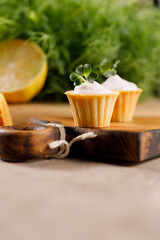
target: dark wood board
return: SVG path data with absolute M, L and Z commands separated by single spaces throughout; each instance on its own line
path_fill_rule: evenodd
M 160 156 L 160 118 L 156 118 L 150 119 L 141 118 L 137 119 L 130 123 L 112 123 L 110 128 L 96 129 L 74 127 L 66 127 L 66 131 L 68 136 L 74 136 L 93 130 L 98 136 L 94 139 L 90 139 L 78 142 L 73 145 L 71 149 L 71 153 L 75 155 L 87 156 L 92 156 L 98 158 L 102 158 L 107 160 L 111 160 L 130 161 L 135 162 L 147 160 L 153 158 Z
M 106 128 L 87 128 L 75 127 L 72 118 L 63 118 L 45 119 L 43 116 L 43 120 L 46 120 L 59 122 L 65 126 L 66 136 L 66 140 L 69 142 L 77 136 L 91 131 L 98 135 L 94 138 L 88 139 L 74 143 L 71 147 L 70 152 L 70 156 L 88 158 L 88 157 L 96 159 L 98 161 L 106 161 L 110 160 L 134 162 L 139 162 L 150 159 L 155 158 L 160 156 L 160 118 L 135 118 L 131 123 L 111 123 L 111 126 Z M 30 120 L 29 123 L 33 125 L 39 125 L 39 127 L 35 126 L 33 127 L 29 126 L 24 128 L 1 128 L 0 133 L 0 155 L 3 160 L 12 161 L 21 161 L 33 158 L 53 158 L 59 149 L 54 149 L 54 151 L 48 148 L 49 143 L 60 138 L 59 129 L 55 127 L 50 129 L 45 126 L 45 122 L 37 120 L 34 121 Z M 42 129 L 40 126 L 41 124 L 45 127 Z
M 68 142 L 78 135 L 88 132 L 92 131 L 97 134 L 97 137 L 93 139 L 88 139 L 74 143 L 71 148 L 70 154 L 77 157 L 94 157 L 95 159 L 112 160 L 138 162 L 158 157 L 160 156 L 160 117 L 150 118 L 141 117 L 137 118 L 134 118 L 132 122 L 126 123 L 121 123 L 113 122 L 110 127 L 104 128 L 88 128 L 74 127 L 73 118 L 55 118 L 51 120 L 57 121 L 64 125 L 66 130 L 67 140 Z
M 126 161 L 137 162 L 146 160 L 160 156 L 160 129 L 147 131 L 143 132 L 132 132 L 112 130 L 108 131 L 107 130 L 91 129 L 78 128 L 66 127 L 67 136 L 70 138 L 83 133 L 93 131 L 98 135 L 95 139 L 90 139 L 74 143 L 71 149 L 71 153 L 75 156 L 79 156 L 83 157 L 88 156 L 88 157 L 92 156 L 98 159 L 109 160 L 115 160 Z

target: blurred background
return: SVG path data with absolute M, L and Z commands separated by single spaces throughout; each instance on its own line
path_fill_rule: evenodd
M 49 68 L 46 84 L 41 92 L 38 96 L 38 99 L 46 99 L 49 97 L 55 101 L 65 101 L 64 91 L 74 88 L 73 85 L 69 80 L 69 75 L 78 64 L 90 63 L 96 67 L 105 57 L 111 62 L 115 62 L 118 58 L 120 61 L 118 68 L 118 74 L 129 81 L 134 82 L 143 89 L 142 100 L 152 96 L 160 97 L 160 12 L 157 6 L 160 1 L 142 0 L 144 1 L 125 0 L 121 1 L 115 0 L 28 0 L 0 0 L 0 41 L 17 38 L 29 39 L 38 43 L 43 49 L 47 56 Z

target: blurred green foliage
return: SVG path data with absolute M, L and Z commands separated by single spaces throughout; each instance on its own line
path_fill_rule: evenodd
M 69 75 L 79 64 L 90 63 L 96 67 L 105 57 L 112 63 L 119 59 L 121 60 L 118 66 L 118 72 L 120 76 L 128 80 L 136 83 L 140 87 L 144 89 L 142 97 L 145 98 L 151 95 L 155 94 L 160 96 L 160 11 L 150 4 L 140 2 L 122 4 L 121 1 L 111 0 L 11 0 L 0 0 L 0 41 L 8 39 L 18 38 L 30 39 L 36 41 L 43 48 L 47 55 L 49 66 L 49 71 L 46 84 L 40 95 L 42 97 L 50 94 L 55 100 L 63 100 L 64 96 L 64 91 L 73 88 L 73 84 L 69 81 Z

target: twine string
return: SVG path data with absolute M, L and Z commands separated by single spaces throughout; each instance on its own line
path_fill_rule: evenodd
M 60 140 L 52 141 L 52 142 L 48 144 L 50 149 L 54 149 L 58 147 L 59 147 L 59 151 L 58 152 L 54 157 L 55 158 L 64 158 L 68 156 L 70 149 L 70 148 L 74 142 L 75 144 L 75 142 L 87 139 L 94 138 L 97 136 L 94 132 L 90 132 L 82 134 L 74 138 L 69 142 L 66 141 L 66 135 L 64 126 L 60 124 L 56 123 L 48 123 L 47 126 L 57 127 L 59 129 L 60 135 Z

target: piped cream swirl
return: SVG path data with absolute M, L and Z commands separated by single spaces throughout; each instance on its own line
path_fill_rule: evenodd
M 75 87 L 74 90 L 75 93 L 80 93 L 95 94 L 109 94 L 113 92 L 111 91 L 104 86 L 95 81 L 92 83 L 83 83 L 80 85 Z
M 119 90 L 130 91 L 134 91 L 139 89 L 135 83 L 129 82 L 128 81 L 123 79 L 118 75 L 113 75 L 115 76 L 111 76 L 106 80 L 102 83 L 102 86 L 106 87 L 107 89 L 114 90 Z

